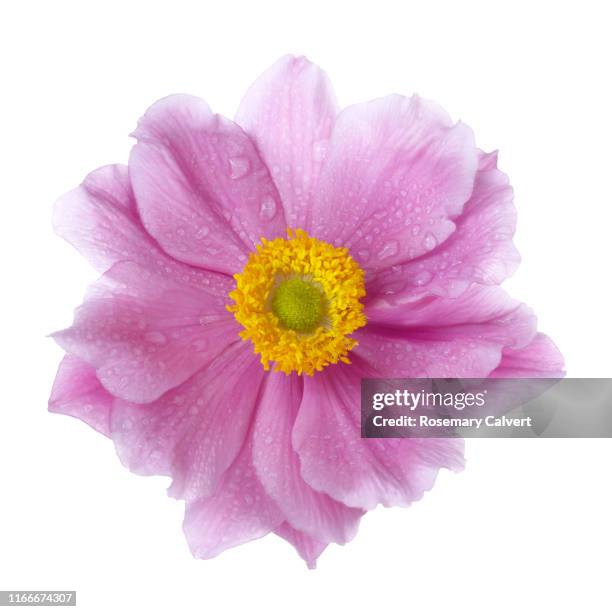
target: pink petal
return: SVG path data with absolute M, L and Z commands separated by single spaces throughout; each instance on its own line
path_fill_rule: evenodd
M 337 110 L 335 98 L 330 81 L 323 71 L 303 57 L 286 56 L 282 58 L 255 81 L 246 94 L 237 113 L 236 121 L 251 135 L 271 172 L 282 199 L 288 226 L 308 229 L 313 187 L 316 183 Z
M 439 334 L 435 332 L 399 331 L 385 328 L 375 329 L 371 327 L 365 332 L 353 334 L 360 345 L 352 351 L 354 355 L 360 357 L 372 365 L 379 377 L 398 378 L 407 378 L 486 377 L 500 364 L 502 345 L 498 341 L 478 340 L 476 336 L 462 336 L 460 332 L 445 336 L 446 329 Z
M 134 135 L 138 141 L 131 153 L 129 164 L 130 176 L 140 213 L 145 226 L 166 252 L 181 261 L 213 270 L 234 274 L 242 269 L 247 255 L 262 236 L 269 238 L 283 234 L 286 228 L 278 194 L 267 170 L 250 138 L 234 123 L 218 115 L 214 115 L 204 101 L 192 96 L 176 95 L 162 99 L 151 107 L 140 121 Z
M 420 256 L 448 238 L 456 228 L 452 220 L 461 213 L 472 192 L 477 165 L 477 152 L 471 130 L 461 123 L 453 125 L 442 109 L 417 97 L 390 96 L 375 101 L 350 107 L 341 112 L 336 121 L 314 200 L 312 229 L 317 238 L 350 248 L 352 255 L 368 270 L 383 268 Z
M 144 229 L 138 213 L 126 166 L 114 165 L 99 168 L 88 175 L 80 186 L 63 196 L 56 202 L 53 221 L 56 232 L 79 250 L 100 272 L 104 272 L 117 262 L 128 260 L 133 261 L 163 276 L 177 277 L 197 287 L 207 287 L 219 284 L 229 286 L 228 281 L 224 276 L 180 263 L 167 255 Z
M 287 522 L 283 522 L 279 527 L 275 529 L 275 533 L 292 544 L 302 559 L 306 562 L 309 569 L 315 569 L 317 560 L 328 544 L 316 540 L 302 532 L 295 529 Z
M 564 376 L 564 360 L 559 350 L 548 336 L 538 333 L 530 344 L 518 349 L 508 348 L 503 351 L 501 362 L 491 375 L 492 377 L 509 378 L 559 378 Z
M 283 521 L 282 514 L 258 481 L 251 460 L 252 452 L 251 445 L 247 442 L 231 467 L 227 470 L 214 494 L 210 497 L 187 503 L 184 525 L 184 531 L 193 555 L 198 558 L 207 559 L 214 557 L 227 549 L 264 536 L 281 525 Z
M 113 398 L 102 386 L 96 376 L 95 369 L 83 361 L 71 355 L 66 355 L 61 362 L 54 382 L 49 404 L 49 411 L 75 417 L 80 419 L 102 434 L 110 437 L 110 414 Z
M 354 508 L 349 508 L 326 495 L 313 490 L 301 477 L 299 459 L 291 444 L 291 434 L 302 394 L 302 380 L 296 376 L 287 376 L 281 373 L 271 373 L 267 379 L 258 408 L 253 435 L 253 461 L 259 479 L 270 496 L 274 500 L 293 527 L 320 541 L 345 543 L 355 535 L 363 512 Z
M 228 278 L 211 285 L 205 290 L 193 287 L 188 278 L 178 277 L 171 279 L 149 271 L 132 262 L 122 262 L 115 265 L 91 287 L 83 305 L 77 309 L 72 327 L 53 335 L 65 350 L 79 357 L 96 368 L 96 375 L 105 388 L 119 398 L 139 403 L 151 402 L 170 389 L 180 384 L 208 363 L 237 337 L 239 328 L 232 315 L 225 310 L 226 292 L 234 283 Z
M 536 332 L 536 319 L 531 310 L 508 296 L 501 288 L 474 285 L 457 298 L 427 297 L 393 311 L 378 310 L 373 312 L 370 324 L 365 328 L 353 333 L 359 344 L 352 353 L 364 360 L 383 377 L 487 377 L 499 364 L 503 349 L 507 347 L 518 348 L 529 344 Z
M 411 302 L 407 295 L 404 302 L 396 298 L 378 299 L 367 304 L 366 313 L 370 324 L 362 333 L 372 332 L 382 338 L 385 334 L 385 328 L 378 329 L 376 325 L 403 328 L 397 331 L 391 330 L 388 335 L 392 338 L 396 337 L 420 345 L 442 341 L 458 342 L 473 348 L 478 344 L 494 344 L 500 347 L 521 347 L 530 342 L 536 332 L 536 318 L 528 307 L 513 299 L 500 287 L 474 284 L 457 297 L 415 296 Z M 438 356 L 441 366 L 456 367 L 446 352 Z M 373 357 L 366 357 L 371 364 Z M 459 376 L 459 374 L 448 374 L 448 376 Z M 382 351 L 380 347 L 372 349 Z M 476 376 L 468 373 L 464 376 Z
M 315 376 L 304 380 L 304 395 L 293 431 L 293 444 L 300 457 L 302 477 L 313 487 L 350 506 L 371 509 L 380 503 L 386 506 L 406 506 L 418 499 L 433 486 L 439 468 L 462 469 L 463 440 L 456 439 L 361 439 L 360 434 L 360 379 L 372 374 L 372 370 L 354 363 L 331 366 Z
M 498 284 L 513 273 L 519 264 L 520 257 L 512 242 L 515 229 L 516 213 L 513 203 L 513 192 L 506 175 L 497 169 L 497 155 L 481 153 L 473 192 L 460 217 L 454 219 L 456 230 L 447 240 L 436 247 L 432 241 L 433 250 L 419 258 L 378 272 L 369 279 L 367 290 L 370 297 L 386 296 L 400 301 L 421 294 L 431 294 L 456 296 L 473 282 L 488 285 Z
M 223 352 L 211 365 L 195 374 L 188 380 L 151 404 L 141 405 L 117 401 L 113 409 L 111 424 L 112 436 L 120 459 L 130 470 L 143 475 L 159 474 L 172 476 L 173 482 L 169 492 L 175 497 L 190 500 L 211 495 L 215 490 L 223 474 L 233 462 L 244 443 L 264 372 L 257 357 L 248 345 L 237 341 Z

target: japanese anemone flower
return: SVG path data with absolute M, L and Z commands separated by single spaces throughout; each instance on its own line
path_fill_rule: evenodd
M 154 104 L 139 121 L 128 165 L 100 167 L 56 203 L 54 227 L 104 274 L 89 290 L 70 327 L 53 335 L 67 354 L 60 365 L 50 400 L 50 410 L 78 417 L 113 440 L 122 463 L 138 474 L 171 476 L 170 494 L 187 502 L 184 529 L 194 556 L 205 558 L 272 532 L 289 541 L 312 568 L 328 543 L 344 544 L 355 535 L 362 514 L 378 505 L 407 506 L 431 488 L 440 467 L 458 470 L 463 466 L 463 442 L 455 439 L 361 439 L 360 434 L 360 380 L 364 377 L 532 377 L 561 375 L 563 361 L 552 341 L 537 332 L 533 312 L 507 296 L 498 284 L 516 269 L 519 258 L 512 241 L 516 218 L 507 177 L 497 169 L 496 154 L 477 150 L 472 131 L 432 102 L 395 95 L 338 110 L 330 83 L 324 72 L 304 58 L 282 57 L 247 91 L 234 122 L 214 114 L 200 98 L 175 94 Z

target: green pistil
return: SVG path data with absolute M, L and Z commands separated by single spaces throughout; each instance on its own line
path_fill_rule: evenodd
M 273 295 L 271 304 L 272 310 L 283 326 L 294 331 L 304 333 L 313 331 L 323 319 L 325 308 L 325 300 L 320 290 L 312 284 L 299 278 L 290 278 L 279 285 Z

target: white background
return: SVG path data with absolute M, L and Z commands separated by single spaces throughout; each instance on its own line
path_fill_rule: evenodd
M 308 571 L 288 545 L 273 536 L 230 551 L 210 562 L 192 560 L 181 532 L 182 506 L 165 495 L 165 479 L 139 479 L 120 466 L 110 442 L 78 421 L 46 413 L 46 401 L 61 352 L 45 334 L 68 325 L 86 286 L 96 275 L 73 249 L 51 234 L 51 203 L 99 165 L 126 160 L 131 143 L 127 136 L 150 102 L 175 91 L 203 96 L 215 110 L 231 117 L 249 83 L 283 53 L 305 54 L 328 70 L 342 106 L 393 92 L 431 97 L 474 128 L 481 148 L 500 149 L 500 167 L 512 177 L 519 214 L 517 242 L 524 263 L 506 288 L 535 308 L 542 328 L 564 351 L 570 376 L 610 376 L 612 252 L 610 21 L 605 2 L 333 2 L 78 2 L 3 2 L 0 11 L 0 135 L 2 214 L 0 225 L 2 275 L 0 453 L 0 589 L 78 589 L 79 608 L 85 610 L 459 610 L 611 610 L 609 585 L 612 500 L 610 480 L 611 441 L 468 441 L 468 468 L 461 475 L 442 474 L 434 490 L 410 510 L 377 510 L 366 517 L 357 538 L 344 548 L 333 546 L 322 556 L 317 571 Z

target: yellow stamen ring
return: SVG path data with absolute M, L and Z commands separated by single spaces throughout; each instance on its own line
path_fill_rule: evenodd
M 360 300 L 365 296 L 364 273 L 345 248 L 339 248 L 311 237 L 305 231 L 288 229 L 288 239 L 278 238 L 270 241 L 265 239 L 250 256 L 242 272 L 233 276 L 237 282 L 236 289 L 228 295 L 235 303 L 227 307 L 244 329 L 240 333 L 241 338 L 252 342 L 256 353 L 260 354 L 263 367 L 268 371 L 271 362 L 275 363 L 275 370 L 288 374 L 294 371 L 310 375 L 330 364 L 342 361 L 349 364 L 348 352 L 358 343 L 348 335 L 365 324 L 366 320 Z

